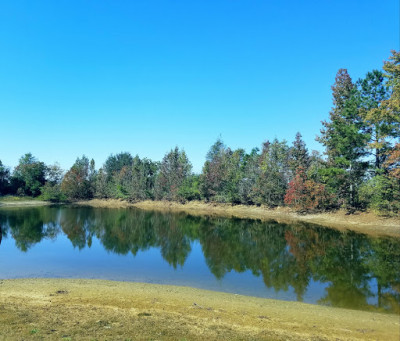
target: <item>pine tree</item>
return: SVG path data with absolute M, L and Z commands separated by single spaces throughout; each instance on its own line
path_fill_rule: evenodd
M 289 165 L 293 175 L 296 174 L 296 170 L 300 167 L 301 167 L 306 171 L 308 168 L 310 164 L 310 157 L 305 143 L 302 139 L 302 135 L 298 132 L 293 143 L 293 145 L 290 149 L 289 154 Z
M 357 192 L 366 168 L 366 164 L 362 159 L 366 154 L 365 148 L 367 141 L 367 137 L 363 132 L 363 128 L 364 124 L 359 112 L 360 100 L 357 90 L 352 81 L 346 69 L 340 69 L 336 76 L 334 85 L 332 86 L 333 98 L 333 107 L 330 113 L 330 120 L 323 122 L 323 128 L 320 135 L 317 139 L 326 147 L 326 153 L 328 157 L 328 166 L 325 171 L 325 178 L 329 179 L 329 185 L 331 189 L 338 197 L 338 203 L 343 204 L 348 207 L 355 207 L 357 204 Z M 337 181 L 332 181 L 332 177 L 335 177 Z
M 393 133 L 393 127 L 392 123 L 386 119 L 385 110 L 382 110 L 382 103 L 389 98 L 389 90 L 385 83 L 383 73 L 377 70 L 373 70 L 372 72 L 368 72 L 364 79 L 360 79 L 357 83 L 361 101 L 360 114 L 365 124 L 364 131 L 370 137 L 367 146 L 369 154 L 373 156 L 373 164 L 376 172 L 381 168 L 385 160 L 387 151 L 391 148 L 391 140 Z
M 192 166 L 186 154 L 183 150 L 181 152 L 177 146 L 176 148 L 165 155 L 160 165 L 159 173 L 156 180 L 155 187 L 155 194 L 157 199 L 175 200 L 179 200 L 179 192 L 186 179 L 191 175 Z

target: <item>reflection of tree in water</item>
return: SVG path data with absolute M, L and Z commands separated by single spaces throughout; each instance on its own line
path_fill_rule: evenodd
M 0 211 L 0 219 L 2 227 L 6 227 L 5 231 L 1 235 L 5 235 L 9 232 L 14 239 L 18 248 L 22 251 L 25 252 L 35 244 L 40 242 L 44 238 L 49 238 L 54 239 L 57 235 L 59 231 L 58 225 L 56 223 L 56 219 L 57 209 L 41 207 L 34 207 L 36 208 L 22 209 L 16 209 L 8 211 Z
M 390 238 L 370 239 L 371 247 L 364 261 L 371 274 L 376 278 L 377 290 L 378 306 L 383 309 L 392 311 L 400 314 L 400 244 L 398 239 Z
M 253 221 L 226 219 L 209 219 L 199 232 L 205 258 L 212 273 L 219 279 L 232 270 L 239 272 L 250 270 L 255 274 L 262 274 L 266 287 L 272 287 L 276 290 L 288 290 L 291 286 L 297 295 L 297 300 L 302 300 L 311 280 L 328 284 L 325 296 L 319 300 L 320 303 L 339 307 L 365 309 L 373 309 L 374 305 L 369 301 L 377 295 L 378 302 L 377 306 L 383 310 L 398 311 L 395 304 L 400 302 L 399 292 L 400 280 L 399 266 L 400 240 L 392 238 L 376 239 L 353 233 L 344 233 L 311 225 L 300 224 L 287 226 L 274 223 L 264 223 Z M 378 292 L 373 286 L 373 277 L 378 281 Z
M 216 278 L 221 279 L 229 272 L 234 271 L 239 272 L 250 271 L 257 276 L 262 276 L 265 285 L 278 291 L 293 288 L 298 300 L 302 301 L 311 281 L 317 281 L 328 284 L 323 298 L 318 299 L 320 303 L 333 306 L 366 309 L 376 309 L 399 312 L 400 288 L 400 238 L 371 238 L 353 233 L 345 233 L 308 224 L 294 224 L 290 225 L 250 220 L 201 217 L 194 217 L 184 214 L 158 213 L 132 209 L 53 208 L 44 207 L 31 209 L 0 211 L 1 236 L 11 235 L 20 249 L 25 251 L 43 238 L 53 238 L 62 229 L 74 246 L 80 249 L 91 245 L 92 238 L 96 237 L 108 251 L 119 254 L 136 253 L 154 247 L 160 248 L 161 256 L 173 267 L 183 266 L 191 251 L 191 242 L 199 239 L 207 265 Z
M 299 280 L 295 259 L 287 250 L 284 236 L 287 226 L 278 224 L 273 222 L 269 223 L 264 223 L 256 221 L 235 219 L 220 219 L 211 219 L 203 227 L 200 233 L 200 238 L 207 264 L 214 275 L 220 279 L 228 272 L 233 270 L 239 272 L 249 270 L 256 275 L 262 275 L 265 283 L 267 287 L 272 287 L 276 290 L 288 290 L 289 286 L 293 286 L 301 297 L 307 286 L 308 278 L 305 279 L 306 284 Z
M 91 230 L 93 225 L 95 225 L 94 212 L 93 210 L 83 209 L 78 209 L 60 208 L 60 216 L 59 223 L 63 232 L 67 235 L 71 242 L 74 247 L 78 247 L 78 249 L 83 249 L 87 244 L 91 244 Z
M 155 213 L 139 210 L 118 210 L 79 208 L 61 215 L 60 223 L 63 230 L 74 245 L 80 248 L 84 247 L 87 241 L 91 240 L 92 236 L 96 236 L 101 242 L 106 250 L 119 254 L 126 254 L 130 252 L 135 256 L 139 250 L 143 251 L 153 247 L 159 247 L 162 255 L 165 260 L 175 268 L 179 265 L 183 266 L 191 250 L 192 232 L 197 229 L 192 227 L 199 219 L 191 219 L 184 215 Z
M 7 232 L 9 228 L 7 221 L 7 216 L 3 214 L 2 215 L 0 210 L 0 246 L 1 244 L 2 239 L 7 237 Z

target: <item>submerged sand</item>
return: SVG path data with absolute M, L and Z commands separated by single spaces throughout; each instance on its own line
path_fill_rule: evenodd
M 35 339 L 94 340 L 267 340 L 400 340 L 400 317 L 396 315 L 367 312 L 326 307 L 294 302 L 279 301 L 175 286 L 95 280 L 50 279 L 0 280 L 0 339 L 9 340 Z

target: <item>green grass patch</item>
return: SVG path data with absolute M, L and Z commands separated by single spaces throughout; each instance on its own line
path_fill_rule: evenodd
M 0 196 L 0 202 L 11 202 L 28 201 L 32 201 L 39 200 L 38 198 L 34 198 L 29 196 L 19 196 L 7 195 L 5 196 Z

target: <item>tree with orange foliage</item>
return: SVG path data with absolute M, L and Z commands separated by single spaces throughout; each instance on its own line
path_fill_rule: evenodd
M 311 179 L 308 179 L 307 175 L 303 167 L 299 167 L 296 172 L 296 174 L 292 181 L 289 184 L 284 200 L 287 205 L 291 206 L 297 210 L 304 212 L 324 209 L 328 205 L 330 201 L 329 195 L 325 188 L 325 185 L 318 183 Z

